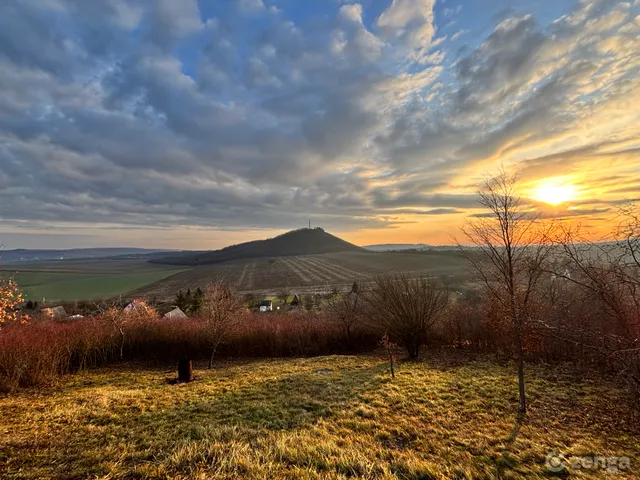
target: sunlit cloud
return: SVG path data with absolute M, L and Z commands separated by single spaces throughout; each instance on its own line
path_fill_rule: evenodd
M 545 2 L 516 8 L 507 0 L 492 2 L 385 0 L 378 2 L 276 2 L 272 0 L 153 2 L 138 0 L 55 1 L 7 0 L 0 7 L 0 244 L 4 237 L 59 247 L 81 240 L 93 245 L 110 244 L 207 249 L 307 225 L 308 220 L 360 243 L 446 243 L 468 215 L 481 213 L 475 192 L 479 183 L 503 166 L 520 176 L 523 197 L 547 216 L 555 215 L 601 228 L 611 224 L 618 204 L 640 197 L 640 24 L 640 4 L 597 0 Z

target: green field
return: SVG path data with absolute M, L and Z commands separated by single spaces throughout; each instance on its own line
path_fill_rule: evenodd
M 400 363 L 395 380 L 391 379 L 384 359 L 373 357 L 322 357 L 307 359 L 271 360 L 221 364 L 215 370 L 195 370 L 195 382 L 175 386 L 166 381 L 176 376 L 174 371 L 127 365 L 72 375 L 45 393 L 34 390 L 0 398 L 0 433 L 0 478 L 8 480 L 65 479 L 294 479 L 481 479 L 546 479 L 555 477 L 545 466 L 545 457 L 554 449 L 567 456 L 622 456 L 630 458 L 631 469 L 608 475 L 602 468 L 571 469 L 560 478 L 635 478 L 640 457 L 639 427 L 619 386 L 598 377 L 578 376 L 570 368 L 536 365 L 527 368 L 530 408 L 526 418 L 517 417 L 517 384 L 514 365 L 501 366 L 489 361 L 433 357 L 427 362 Z
M 13 277 L 22 290 L 25 300 L 42 301 L 44 299 L 48 302 L 105 299 L 112 298 L 158 281 L 184 270 L 163 266 L 157 266 L 135 260 L 111 262 L 107 260 L 99 261 L 85 261 L 36 262 L 17 265 L 12 265 L 12 270 L 6 269 L 0 274 Z

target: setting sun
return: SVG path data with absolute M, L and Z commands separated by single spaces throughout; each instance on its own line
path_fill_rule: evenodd
M 576 188 L 572 185 L 563 183 L 557 180 L 547 180 L 540 184 L 534 191 L 534 198 L 539 201 L 553 205 L 558 205 L 565 202 L 570 201 L 576 198 Z

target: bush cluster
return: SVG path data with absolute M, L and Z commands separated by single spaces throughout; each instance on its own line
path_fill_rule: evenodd
M 84 318 L 75 322 L 62 322 L 51 319 L 33 319 L 27 324 L 12 323 L 0 329 L 0 390 L 11 391 L 21 387 L 48 385 L 61 375 L 89 368 L 103 366 L 121 361 L 120 352 L 122 346 L 122 358 L 126 361 L 148 361 L 165 365 L 186 356 L 194 360 L 207 360 L 211 353 L 206 318 L 195 318 L 170 320 L 141 316 L 116 320 L 124 333 L 124 340 L 112 318 L 114 311 L 101 316 Z M 356 329 L 348 339 L 342 329 L 328 318 L 320 314 L 311 315 L 303 314 L 263 315 L 247 312 L 242 315 L 237 327 L 218 348 L 216 357 L 284 357 L 355 353 L 374 350 L 379 339 L 375 333 L 363 328 Z

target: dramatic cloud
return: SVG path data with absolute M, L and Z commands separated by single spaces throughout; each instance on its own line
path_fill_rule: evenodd
M 308 220 L 360 240 L 372 229 L 389 229 L 398 241 L 433 241 L 434 229 L 454 228 L 466 215 L 478 213 L 475 185 L 502 164 L 520 171 L 525 191 L 546 177 L 566 177 L 579 188 L 581 196 L 559 213 L 569 217 L 612 216 L 615 202 L 640 196 L 640 55 L 640 4 L 599 0 L 555 3 L 546 10 L 505 10 L 511 2 L 499 0 L 493 11 L 431 0 L 386 0 L 379 2 L 287 2 L 271 0 L 198 1 L 98 0 L 5 0 L 0 6 L 0 236 L 39 235 L 48 243 L 52 233 L 99 240 L 105 228 L 112 234 L 136 231 L 135 242 L 152 244 L 162 234 L 178 247 L 186 245 L 175 233 L 186 228 L 213 231 L 281 230 L 305 225 Z M 216 246 L 238 236 L 215 236 Z

